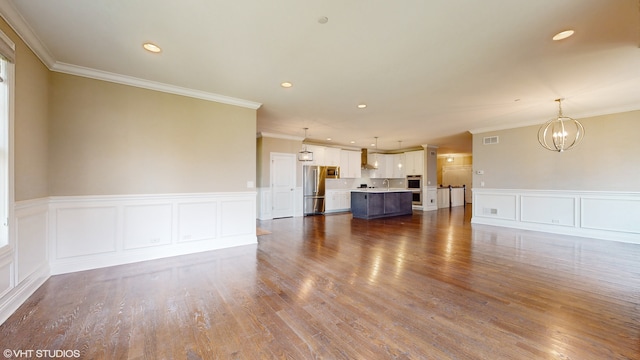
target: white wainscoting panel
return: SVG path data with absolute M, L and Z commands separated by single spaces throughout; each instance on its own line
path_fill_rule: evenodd
M 518 198 L 516 194 L 492 193 L 482 193 L 478 192 L 474 194 L 473 207 L 474 211 L 473 212 L 474 217 L 482 217 L 506 220 L 515 221 L 517 217 L 517 200 Z
M 50 242 L 52 250 L 49 259 L 52 274 L 57 274 L 115 265 L 230 247 L 257 243 L 256 230 L 256 192 L 230 193 L 178 194 L 147 195 L 50 197 Z
M 221 203 L 221 236 L 225 237 L 243 235 L 255 234 L 255 216 L 252 218 L 247 217 L 245 213 L 246 213 L 248 207 L 254 205 L 255 202 L 234 200 L 223 200 Z
M 576 191 L 509 189 L 495 189 L 473 188 L 473 212 L 472 223 L 509 227 L 586 237 L 634 243 L 640 244 L 640 193 L 634 192 Z
M 14 286 L 14 281 L 13 262 L 11 256 L 5 256 L 0 259 L 0 298 L 8 293 Z
M 172 215 L 172 204 L 167 204 L 124 206 L 124 249 L 132 249 L 170 244 L 172 239 L 172 226 L 173 222 Z
M 217 234 L 217 202 L 202 202 L 200 203 L 183 203 L 178 205 L 178 242 L 184 242 L 196 241 L 216 238 Z
M 16 209 L 15 227 L 18 271 L 18 283 L 22 282 L 28 277 L 39 270 L 43 267 L 48 268 L 48 219 L 49 215 L 47 202 L 43 200 L 38 206 L 32 206 Z
M 258 219 L 263 220 L 268 220 L 273 218 L 272 211 L 272 192 L 270 187 L 264 187 L 258 189 L 259 206 L 258 213 Z
M 59 208 L 54 210 L 54 222 L 56 231 L 55 233 L 53 253 L 56 259 L 76 257 L 86 255 L 93 255 L 102 253 L 115 252 L 116 248 L 118 215 L 118 210 L 117 206 L 101 207 L 89 206 L 85 207 Z
M 537 196 L 523 195 L 521 198 L 521 221 L 534 223 L 559 225 L 568 226 L 576 226 L 576 219 L 577 200 L 575 197 L 553 196 Z
M 435 186 L 428 186 L 423 188 L 423 207 L 424 211 L 434 211 L 438 209 L 438 188 Z
M 581 221 L 584 228 L 609 231 L 616 231 L 632 233 L 640 233 L 640 199 L 636 199 L 608 197 L 583 197 L 581 211 L 582 216 Z
M 297 187 L 294 192 L 294 216 L 299 217 L 304 216 L 303 202 L 304 202 L 303 192 L 303 188 L 301 187 Z
M 49 221 L 48 198 L 42 198 L 16 202 L 14 206 L 12 225 L 13 239 L 10 239 L 10 246 L 0 251 L 0 325 L 26 301 L 50 276 L 48 258 Z

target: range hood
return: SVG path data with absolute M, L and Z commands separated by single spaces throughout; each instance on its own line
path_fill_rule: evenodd
M 373 169 L 378 169 L 374 165 L 368 164 L 368 150 L 365 148 L 364 147 L 361 151 L 361 168 L 364 169 L 372 170 Z

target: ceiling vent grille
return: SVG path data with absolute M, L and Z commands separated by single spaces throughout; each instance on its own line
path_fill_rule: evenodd
M 483 140 L 483 145 L 489 145 L 496 144 L 500 141 L 499 140 L 498 136 L 492 136 L 490 137 L 484 137 Z

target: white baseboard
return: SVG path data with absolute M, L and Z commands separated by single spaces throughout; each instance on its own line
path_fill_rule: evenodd
M 640 213 L 640 193 L 632 192 L 576 191 L 505 189 L 482 189 L 473 189 L 473 209 L 472 224 L 478 224 L 509 227 L 530 230 L 640 244 L 640 223 L 637 218 Z
M 7 294 L 0 298 L 0 324 L 5 322 L 38 288 L 48 279 L 50 275 L 48 266 L 44 265 L 41 268 L 34 272 L 22 281 Z

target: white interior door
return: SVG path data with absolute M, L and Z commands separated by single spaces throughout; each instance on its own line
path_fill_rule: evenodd
M 273 218 L 290 217 L 294 216 L 294 205 L 296 178 L 296 156 L 293 154 L 275 153 L 271 153 L 271 188 L 273 197 L 272 201 L 273 207 L 272 212 Z

